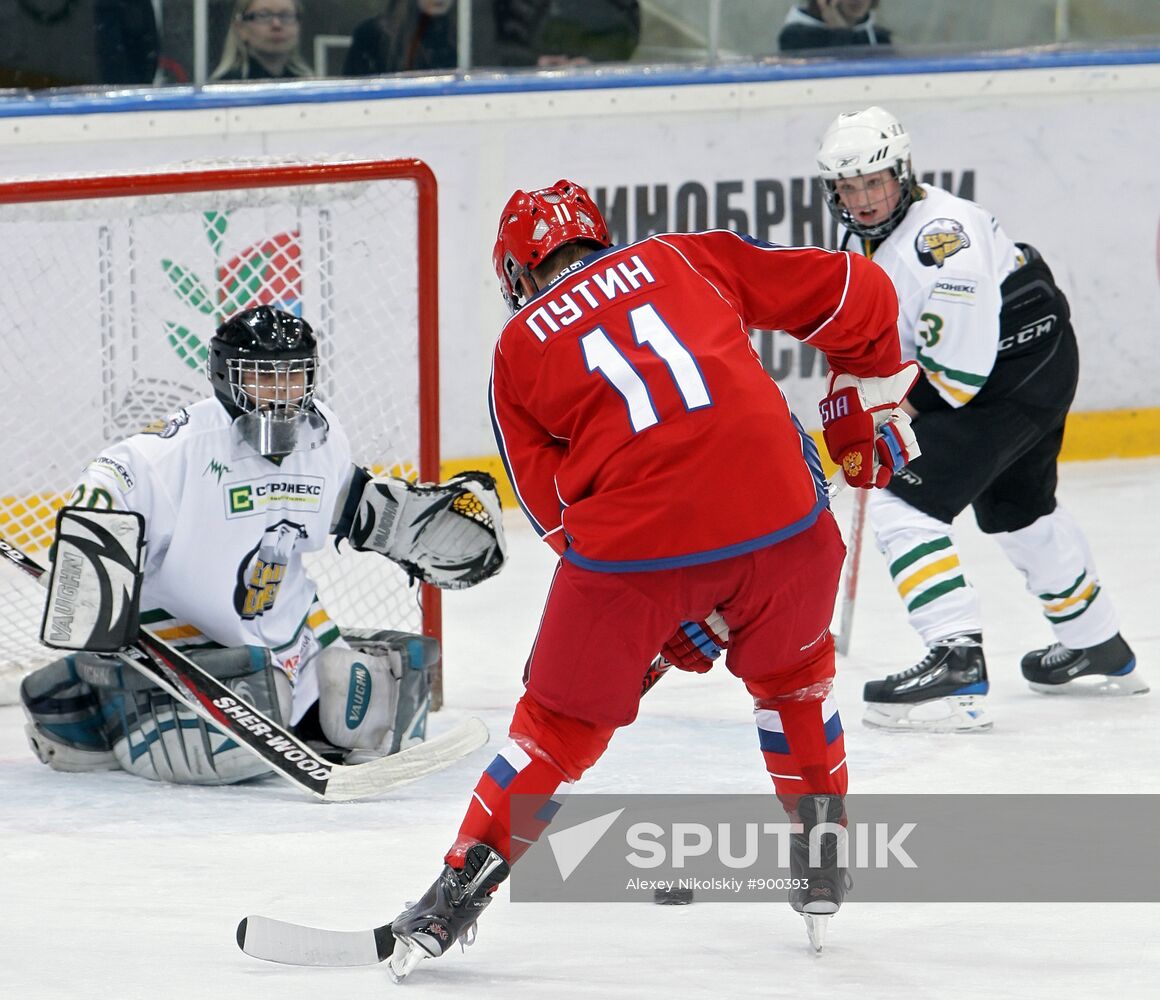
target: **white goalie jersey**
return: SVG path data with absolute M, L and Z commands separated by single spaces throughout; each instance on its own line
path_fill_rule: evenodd
M 981 390 L 993 368 L 999 347 L 1002 281 L 1024 262 L 1019 249 L 993 217 L 979 205 L 929 185 L 920 185 L 925 197 L 914 199 L 900 225 L 873 251 L 873 260 L 891 276 L 899 298 L 899 328 L 903 360 L 917 359 L 933 389 L 952 407 L 965 406 Z
M 329 408 L 315 404 L 329 427 L 324 444 L 314 450 L 290 453 L 275 464 L 233 434 L 230 417 L 215 397 L 191 405 L 144 431 L 106 449 L 88 465 L 69 503 L 77 506 L 134 510 L 145 518 L 146 545 L 140 621 L 165 640 L 187 649 L 209 644 L 266 646 L 295 685 L 294 723 L 318 696 L 312 663 L 319 649 L 341 640 L 338 628 L 321 605 L 302 561 L 303 553 L 323 548 L 352 466 L 348 439 Z

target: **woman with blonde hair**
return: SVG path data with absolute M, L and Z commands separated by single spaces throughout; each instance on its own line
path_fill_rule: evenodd
M 235 0 L 229 30 L 220 62 L 211 77 L 213 81 L 288 79 L 313 76 L 315 71 L 305 62 L 299 51 L 300 25 L 303 9 L 302 0 Z

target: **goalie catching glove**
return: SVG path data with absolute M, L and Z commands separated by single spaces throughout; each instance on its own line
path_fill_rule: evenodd
M 865 488 L 886 486 L 893 474 L 921 454 L 908 415 L 899 407 L 921 374 L 918 363 L 911 361 L 891 376 L 861 378 L 848 374 L 831 373 L 828 394 L 819 404 L 826 446 L 831 458 L 841 468 L 848 485 Z
M 397 562 L 413 577 L 442 589 L 466 589 L 494 575 L 503 565 L 506 551 L 500 505 L 494 478 L 485 472 L 473 471 L 461 473 L 441 484 L 415 484 L 393 477 L 372 478 L 360 469 L 351 483 L 341 522 L 335 532 L 338 537 L 347 537 L 356 550 L 377 552 Z

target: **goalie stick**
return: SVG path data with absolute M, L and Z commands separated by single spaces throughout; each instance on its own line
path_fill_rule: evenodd
M 143 627 L 139 640 L 122 654 L 136 670 L 209 723 L 228 733 L 237 743 L 258 757 L 285 779 L 325 801 L 345 801 L 375 795 L 446 768 L 487 742 L 487 729 L 480 719 L 472 717 L 440 736 L 393 755 L 357 765 L 342 765 L 328 762 L 283 727 L 237 697 L 234 692 L 179 651 Z M 23 572 L 44 584 L 46 569 L 6 539 L 0 538 L 0 553 Z

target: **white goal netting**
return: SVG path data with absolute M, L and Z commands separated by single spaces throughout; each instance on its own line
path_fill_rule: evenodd
M 44 564 L 56 512 L 85 466 L 103 447 L 210 393 L 204 370 L 207 343 L 222 319 L 250 305 L 268 304 L 297 313 L 313 325 L 320 345 L 319 397 L 334 407 L 348 432 L 355 461 L 379 471 L 438 479 L 433 177 L 417 160 L 305 164 L 199 164 L 134 176 L 72 177 L 0 184 L 0 341 L 3 345 L 9 434 L 0 493 L 0 535 Z M 417 591 L 387 559 L 328 547 L 311 568 L 327 610 L 342 626 L 438 631 L 436 600 L 423 613 Z M 21 675 L 54 655 L 36 641 L 44 591 L 13 568 L 0 568 L 0 703 L 13 701 Z

